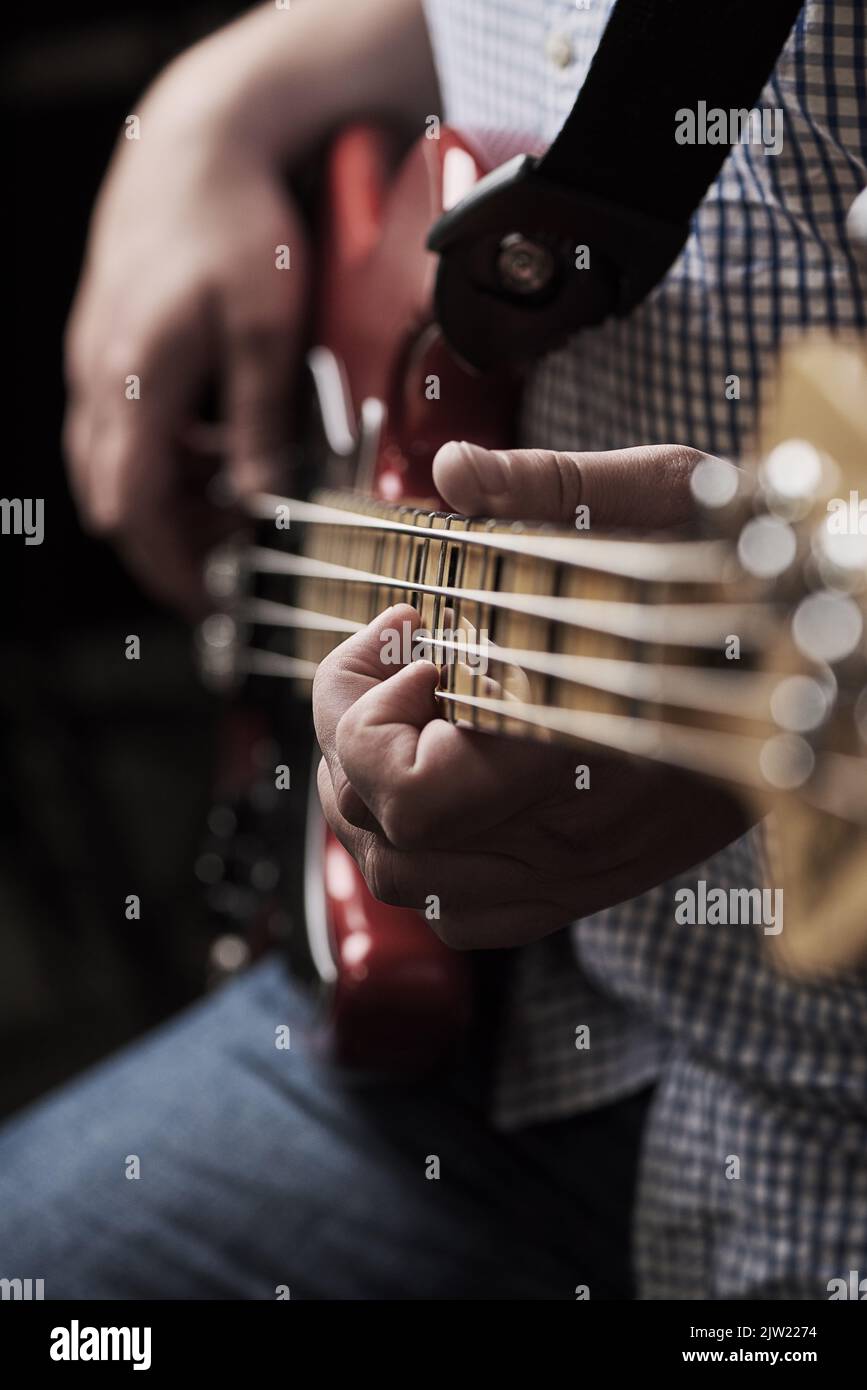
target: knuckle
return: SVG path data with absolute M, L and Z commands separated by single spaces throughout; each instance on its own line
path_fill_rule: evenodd
M 358 795 L 344 775 L 338 778 L 339 784 L 334 787 L 335 802 L 338 813 L 348 824 L 354 825 L 358 828 L 365 819 L 365 808 Z
M 341 765 L 345 768 L 350 779 L 356 764 L 356 755 L 359 750 L 363 750 L 364 744 L 362 722 L 357 713 L 357 705 L 350 705 L 341 715 L 334 732 L 334 748 Z
M 412 906 L 412 894 L 404 876 L 398 873 L 394 853 L 373 838 L 363 856 L 362 872 L 368 887 L 373 897 L 386 905 L 404 907 Z
M 395 906 L 395 885 L 393 876 L 389 871 L 387 859 L 378 845 L 372 841 L 363 856 L 362 872 L 372 896 L 378 901 Z
M 148 370 L 152 357 L 153 345 L 145 335 L 131 330 L 120 334 L 110 335 L 100 348 L 98 365 L 100 375 L 109 381 L 123 380 L 127 375 L 134 374 L 139 375 Z
M 569 516 L 580 501 L 581 486 L 580 469 L 575 456 L 569 452 L 555 451 L 550 455 L 552 472 L 555 480 L 556 492 L 555 503 L 558 513 L 563 517 Z
M 392 846 L 401 851 L 411 851 L 424 848 L 430 837 L 430 824 L 422 800 L 416 795 L 399 790 L 393 793 L 379 810 L 378 819 L 384 834 Z

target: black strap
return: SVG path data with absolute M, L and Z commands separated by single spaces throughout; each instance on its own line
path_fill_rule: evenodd
M 583 87 L 559 134 L 542 157 L 520 156 L 483 178 L 462 200 L 440 217 L 428 235 L 428 247 L 439 255 L 435 295 L 436 318 L 455 354 L 479 369 L 536 358 L 580 330 L 632 311 L 664 276 L 688 238 L 691 216 L 720 170 L 732 142 L 765 134 L 741 127 L 751 116 L 804 0 L 617 0 Z M 579 245 L 593 253 L 581 266 L 575 258 Z
M 548 180 L 673 222 L 688 219 L 716 177 L 729 150 L 729 144 L 678 144 L 675 140 L 676 112 L 681 109 L 751 109 L 771 74 L 804 0 L 618 0 L 577 100 L 563 126 L 536 168 Z

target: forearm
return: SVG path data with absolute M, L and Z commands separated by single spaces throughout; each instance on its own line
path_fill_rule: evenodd
M 169 85 L 182 94 L 192 129 L 204 119 L 219 121 L 226 139 L 290 164 L 333 127 L 354 116 L 378 116 L 413 124 L 438 107 L 437 83 L 420 0 L 296 0 L 290 10 L 278 9 L 272 0 L 197 44 L 167 68 L 152 90 L 154 95 Z

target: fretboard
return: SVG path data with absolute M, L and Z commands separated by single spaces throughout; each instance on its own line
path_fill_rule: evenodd
M 740 572 L 727 545 L 718 541 L 635 540 L 450 516 L 419 506 L 393 506 L 348 493 L 320 492 L 309 503 L 262 496 L 253 506 L 265 530 L 247 558 L 259 581 L 243 616 L 259 628 L 293 633 L 292 645 L 251 657 L 252 669 L 308 679 L 332 647 L 395 603 L 408 602 L 420 613 L 422 634 L 412 646 L 395 633 L 405 655 L 427 657 L 440 667 L 439 701 L 446 720 L 502 734 L 596 743 L 758 786 L 758 755 L 770 722 L 771 677 L 755 672 L 753 657 L 774 630 L 774 609 Z

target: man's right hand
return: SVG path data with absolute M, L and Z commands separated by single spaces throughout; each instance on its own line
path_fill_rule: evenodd
M 185 126 L 182 92 L 170 84 L 141 105 L 141 140 L 121 140 L 94 215 L 84 274 L 74 305 L 67 336 L 67 369 L 70 392 L 65 437 L 73 487 L 83 516 L 95 530 L 115 535 L 141 579 L 160 595 L 194 611 L 200 592 L 201 559 L 227 518 L 205 500 L 207 477 L 221 461 L 240 491 L 278 486 L 285 467 L 289 421 L 288 401 L 302 316 L 304 238 L 298 216 L 273 169 L 254 150 L 232 147 L 206 120 Z M 198 422 L 206 389 L 216 389 L 220 423 L 209 438 Z M 290 247 L 291 270 L 276 269 L 277 247 Z M 126 383 L 138 377 L 139 399 Z
M 64 434 L 73 490 L 86 525 L 115 539 L 146 588 L 195 615 L 202 603 L 201 569 L 204 555 L 233 520 L 208 500 L 207 483 L 219 466 L 237 493 L 279 487 L 286 479 L 290 389 L 301 344 L 307 253 L 300 217 L 286 189 L 286 173 L 325 133 L 346 119 L 379 109 L 386 119 L 417 121 L 435 107 L 435 81 L 419 0 L 312 0 L 289 11 L 265 5 L 180 56 L 155 83 L 134 112 L 140 122 L 139 139 L 121 137 L 94 211 L 83 273 L 67 329 L 66 354 L 69 400 Z M 205 428 L 200 415 L 206 391 L 214 397 L 219 422 Z

